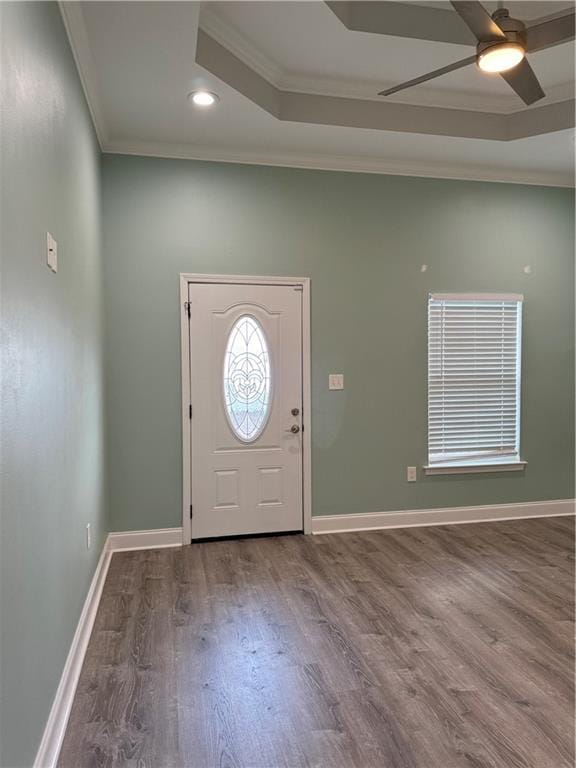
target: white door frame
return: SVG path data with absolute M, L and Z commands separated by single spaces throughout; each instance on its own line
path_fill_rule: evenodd
M 192 458 L 191 454 L 192 424 L 189 413 L 191 398 L 191 377 L 189 340 L 188 289 L 189 283 L 200 283 L 301 286 L 303 299 L 302 304 L 302 351 L 303 425 L 302 445 L 303 451 L 303 529 L 306 534 L 312 533 L 311 431 L 311 354 L 310 331 L 310 278 L 272 276 L 222 275 L 187 273 L 180 273 L 181 364 L 182 396 L 183 513 L 182 522 L 183 544 L 188 545 L 191 540 L 191 529 L 190 510 L 192 493 L 191 480 Z

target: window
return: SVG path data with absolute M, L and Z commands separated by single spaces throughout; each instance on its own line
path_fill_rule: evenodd
M 245 315 L 238 319 L 230 331 L 225 354 L 223 376 L 225 408 L 230 426 L 237 438 L 244 442 L 254 442 L 264 430 L 269 414 L 271 399 L 271 383 L 270 360 L 266 338 L 262 327 L 254 317 Z
M 522 296 L 513 294 L 433 294 L 429 296 L 428 317 L 428 465 L 427 474 L 456 471 L 482 471 L 498 469 L 522 469 L 524 465 L 519 456 L 520 407 L 521 321 Z

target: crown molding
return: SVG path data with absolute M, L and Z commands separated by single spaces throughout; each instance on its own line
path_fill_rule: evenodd
M 277 89 L 299 93 L 362 99 L 383 103 L 382 97 L 378 97 L 378 92 L 397 85 L 396 80 L 346 79 L 323 76 L 305 75 L 284 70 L 242 34 L 239 30 L 224 19 L 215 9 L 215 3 L 205 3 L 202 7 L 199 26 L 208 35 Z M 421 85 L 416 91 L 410 89 L 399 93 L 387 99 L 387 103 L 393 103 L 429 107 L 439 107 L 491 113 L 512 114 L 521 109 L 527 111 L 532 107 L 526 108 L 520 98 L 511 91 L 509 95 L 489 95 L 460 90 L 456 91 Z M 567 82 L 547 88 L 545 99 L 538 102 L 538 107 L 574 98 L 574 82 Z M 443 11 L 439 13 L 453 15 L 452 11 Z M 418 6 L 419 14 L 422 7 Z
M 478 112 L 460 109 L 407 104 L 384 100 L 363 99 L 302 93 L 280 89 L 241 60 L 225 46 L 213 38 L 203 29 L 199 29 L 197 40 L 196 62 L 238 92 L 279 120 L 289 122 L 347 127 L 497 141 L 509 141 L 571 128 L 575 125 L 574 100 L 567 100 L 505 114 L 494 112 Z
M 65 2 L 59 0 L 58 4 L 81 83 L 92 119 L 96 135 L 101 148 L 105 145 L 108 134 L 106 125 L 100 104 L 101 104 L 95 66 L 86 29 L 81 2 Z
M 236 28 L 223 19 L 214 9 L 213 3 L 204 2 L 201 7 L 199 23 L 199 28 L 201 29 L 240 59 L 253 70 L 276 87 L 281 87 L 283 76 L 283 71 L 275 62 L 255 46 Z
M 488 169 L 477 164 L 442 164 L 431 162 L 413 162 L 351 156 L 312 154 L 304 152 L 284 153 L 193 145 L 177 145 L 153 142 L 111 140 L 101 106 L 98 80 L 80 2 L 60 2 L 59 6 L 102 152 L 159 157 L 341 171 L 484 181 L 565 187 L 572 187 L 575 181 L 570 173 L 546 172 L 526 172 L 507 169 Z M 253 51 L 249 56 L 243 47 L 245 41 L 237 36 L 234 46 L 240 58 L 250 60 L 250 64 L 241 62 L 245 75 L 252 87 L 264 92 L 265 109 L 280 118 L 280 96 L 283 92 L 294 99 L 300 97 L 314 99 L 313 84 L 302 77 L 291 81 L 289 74 L 282 74 L 274 63 Z M 230 32 L 228 27 L 219 24 L 212 9 L 203 6 L 201 24 L 207 36 L 207 28 L 230 46 Z M 358 89 L 358 84 L 315 81 L 323 91 L 333 87 L 335 97 L 347 94 L 349 86 Z M 549 109 L 550 107 L 535 107 L 515 114 L 520 131 L 524 115 L 537 121 L 537 114 L 530 115 L 536 109 Z M 572 84 L 563 84 L 548 98 L 560 100 Z M 278 92 L 274 81 L 293 86 L 291 91 Z M 494 117 L 506 118 L 495 109 Z M 363 83 L 362 88 L 373 88 L 371 83 Z M 297 91 L 298 81 L 304 90 L 301 94 Z M 351 99 L 345 96 L 341 101 L 350 103 Z M 397 104 L 393 106 L 406 108 L 410 105 Z M 426 113 L 427 107 L 421 105 L 420 110 Z M 325 98 L 330 103 L 330 95 Z M 313 119 L 309 122 L 322 122 Z M 285 110 L 284 119 L 288 119 Z
M 546 88 L 546 97 L 530 107 L 525 107 L 521 99 L 511 92 L 511 96 L 475 94 L 469 92 L 426 88 L 419 88 L 417 102 L 410 94 L 414 92 L 409 89 L 388 98 L 389 103 L 463 110 L 482 113 L 514 114 L 519 110 L 528 112 L 532 109 L 556 103 L 574 98 L 574 83 L 568 82 Z M 382 98 L 377 95 L 378 91 L 391 87 L 397 83 L 387 80 L 376 81 L 370 80 L 346 80 L 324 77 L 308 77 L 286 73 L 280 80 L 282 90 L 298 93 L 302 93 L 368 100 L 382 103 Z
M 528 172 L 502 168 L 491 169 L 475 164 L 447 164 L 361 158 L 352 156 L 344 156 L 298 153 L 280 153 L 255 150 L 239 151 L 231 148 L 144 142 L 109 141 L 103 149 L 104 153 L 182 160 L 189 160 L 286 167 L 315 170 L 364 173 L 485 182 L 510 183 L 526 185 L 561 187 L 570 188 L 574 186 L 574 180 L 570 173 L 538 172 Z

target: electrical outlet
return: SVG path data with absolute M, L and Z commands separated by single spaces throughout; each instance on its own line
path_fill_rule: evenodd
M 91 547 L 91 525 L 89 522 L 86 526 L 86 547 L 88 551 Z
M 408 466 L 407 469 L 407 481 L 410 482 L 416 482 L 417 480 L 417 468 L 414 466 Z

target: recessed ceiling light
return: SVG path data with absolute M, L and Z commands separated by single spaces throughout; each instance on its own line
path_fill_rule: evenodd
M 208 107 L 213 105 L 217 102 L 219 97 L 215 94 L 209 91 L 199 90 L 189 94 L 189 99 L 197 106 L 204 107 Z
M 525 50 L 519 43 L 511 42 L 504 42 L 504 43 L 492 45 L 479 53 L 478 60 L 478 65 L 482 71 L 493 73 L 500 73 L 511 69 L 519 64 L 525 56 Z

